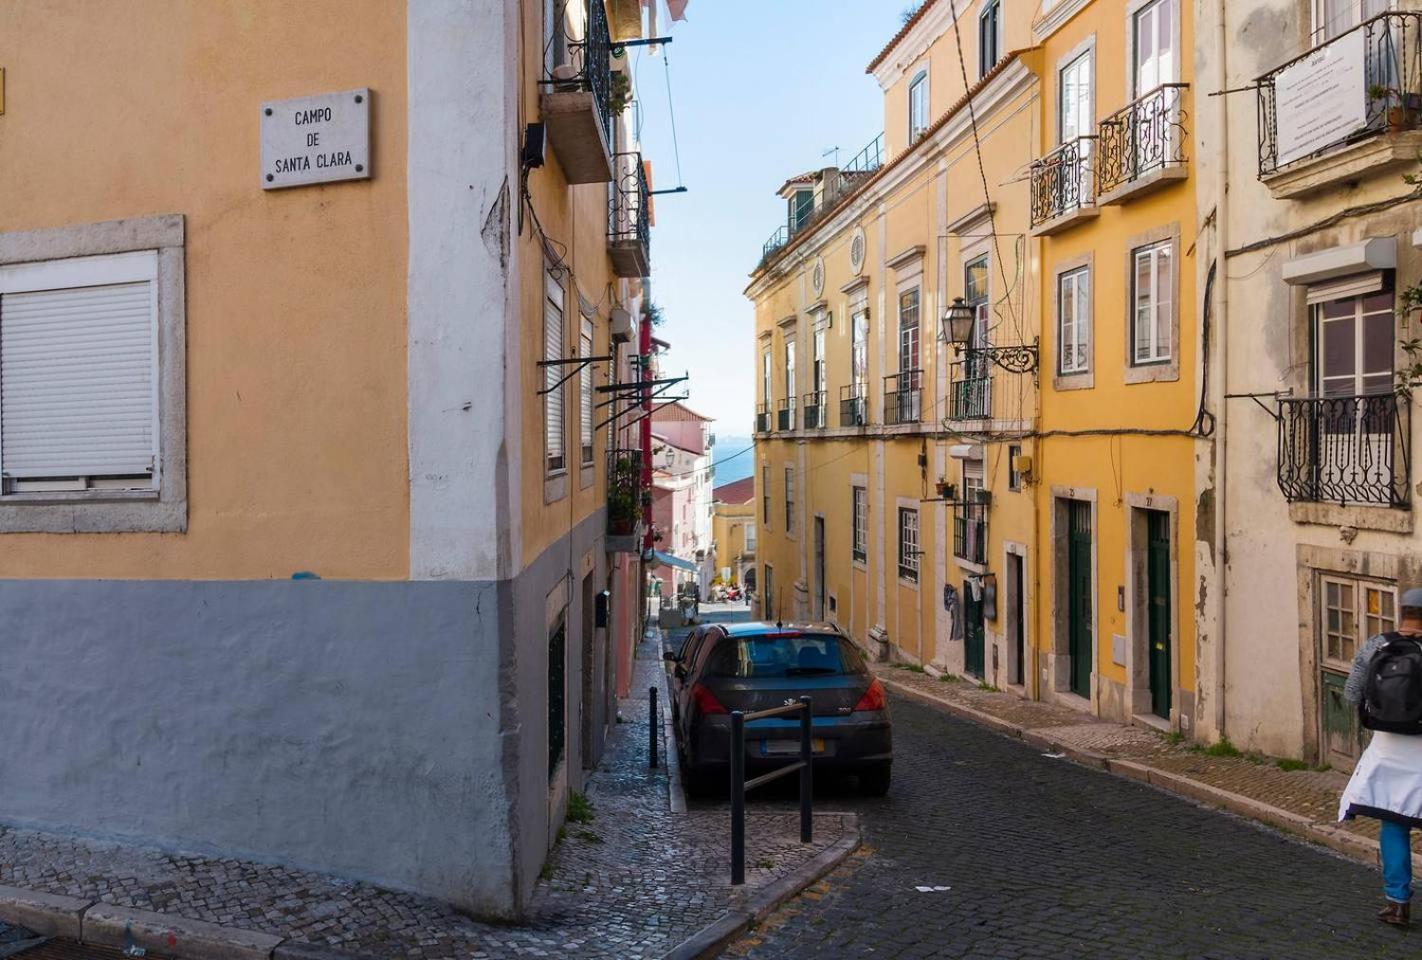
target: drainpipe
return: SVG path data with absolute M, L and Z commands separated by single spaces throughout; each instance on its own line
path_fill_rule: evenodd
M 1216 253 L 1215 314 L 1212 327 L 1216 342 L 1217 365 L 1214 405 L 1216 419 L 1214 481 L 1215 508 L 1214 513 L 1214 604 L 1215 620 L 1214 669 L 1215 673 L 1214 716 L 1216 731 L 1220 737 L 1226 736 L 1226 673 L 1228 528 L 1227 524 L 1228 406 L 1224 398 L 1228 391 L 1228 279 L 1226 259 L 1229 219 L 1229 159 L 1228 96 L 1220 96 L 1218 161 L 1215 174 L 1216 210 Z M 1215 88 L 1222 91 L 1229 89 L 1226 0 L 1217 0 L 1216 50 L 1217 54 Z

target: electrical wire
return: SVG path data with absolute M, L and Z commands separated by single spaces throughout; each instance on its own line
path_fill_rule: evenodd
M 684 186 L 684 178 L 682 172 L 674 102 L 671 86 L 669 62 L 667 46 L 662 48 L 662 56 L 666 86 L 669 115 L 678 180 L 678 186 Z

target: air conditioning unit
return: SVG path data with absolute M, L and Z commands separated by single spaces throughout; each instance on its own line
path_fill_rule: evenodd
M 630 341 L 637 335 L 636 322 L 631 312 L 619 307 L 613 309 L 610 314 L 610 329 L 612 340 L 618 343 L 625 343 Z

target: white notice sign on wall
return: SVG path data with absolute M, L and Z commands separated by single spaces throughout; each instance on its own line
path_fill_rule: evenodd
M 1365 73 L 1365 39 L 1363 30 L 1353 30 L 1279 73 L 1275 80 L 1277 165 L 1281 166 L 1334 144 L 1367 125 L 1367 95 Z
M 371 177 L 369 125 L 370 92 L 363 88 L 343 92 L 263 103 L 261 109 L 262 188 L 275 189 L 326 182 L 365 179 Z

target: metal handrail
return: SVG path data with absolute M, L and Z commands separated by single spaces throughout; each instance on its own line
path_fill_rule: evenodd
M 765 433 L 770 431 L 770 406 L 768 402 L 764 402 L 757 404 L 756 413 L 756 433 Z
M 1330 397 L 1282 398 L 1278 399 L 1277 483 L 1287 501 L 1369 504 L 1401 508 L 1409 507 L 1411 417 L 1409 400 L 1394 393 Z
M 799 697 L 797 702 L 763 710 L 750 712 L 732 711 L 730 737 L 732 885 L 743 885 L 745 881 L 745 799 L 747 791 L 793 773 L 799 773 L 800 840 L 802 844 L 813 841 L 812 801 L 813 785 L 812 714 L 812 698 L 808 695 Z M 798 712 L 800 716 L 800 745 L 799 760 L 747 781 L 745 777 L 745 723 Z
M 867 398 L 865 394 L 868 385 L 852 384 L 840 386 L 839 393 L 839 423 L 840 427 L 864 426 L 867 422 Z
M 608 241 L 613 242 L 635 241 L 649 251 L 650 234 L 649 203 L 650 198 L 644 163 L 640 152 L 631 151 L 613 154 L 614 179 L 609 200 Z
M 986 504 L 971 502 L 959 502 L 954 505 L 953 550 L 954 557 L 982 565 L 986 562 L 987 544 L 987 518 L 988 508 Z
M 574 74 L 568 77 L 556 77 L 549 68 L 538 84 L 556 90 L 584 90 L 592 93 L 606 143 L 613 143 L 611 100 L 612 75 L 611 62 L 611 41 L 604 3 L 600 0 L 563 0 L 555 14 L 555 23 L 566 24 L 566 11 L 569 3 L 581 2 L 585 13 L 586 32 L 583 38 L 560 37 L 561 30 L 549 39 L 544 50 L 545 64 L 550 60 L 556 41 L 565 40 L 567 60 L 551 66 L 573 66 Z
M 884 145 L 884 136 L 882 132 L 875 138 L 841 169 L 841 174 L 858 174 L 871 173 L 878 170 L 883 165 Z
M 789 242 L 791 236 L 789 224 L 780 226 L 763 245 L 763 258 L 768 256 Z
M 1096 190 L 1099 197 L 1152 171 L 1186 164 L 1185 147 L 1189 138 L 1184 126 L 1184 93 L 1190 86 L 1184 83 L 1166 83 L 1156 87 L 1099 122 L 1097 135 Z
M 953 374 L 950 391 L 948 416 L 950 420 L 971 420 L 988 419 L 991 415 L 991 364 L 971 355 L 966 359 L 952 363 Z
M 1065 142 L 1051 152 L 1032 162 L 1030 169 L 1030 224 L 1035 227 L 1077 210 L 1091 208 L 1095 202 L 1092 150 L 1095 136 L 1081 136 Z
M 820 429 L 826 426 L 825 419 L 826 391 L 805 393 L 802 398 L 802 420 L 805 429 Z
M 794 429 L 796 402 L 794 395 L 780 401 L 777 412 L 778 431 L 788 431 Z
M 884 424 L 894 425 L 916 423 L 921 418 L 922 410 L 921 386 L 922 378 L 922 370 L 909 370 L 884 377 Z

